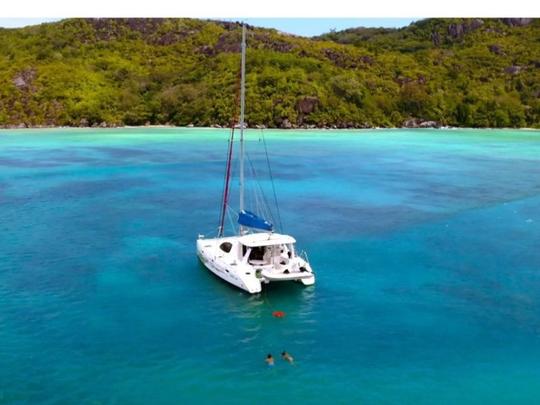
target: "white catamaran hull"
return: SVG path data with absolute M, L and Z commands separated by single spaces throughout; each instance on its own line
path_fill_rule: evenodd
M 302 258 L 294 254 L 290 240 L 286 239 L 289 245 L 285 244 L 283 235 L 259 233 L 239 236 L 209 239 L 197 239 L 197 253 L 200 260 L 207 269 L 222 279 L 239 288 L 253 294 L 261 292 L 263 284 L 281 281 L 298 281 L 305 285 L 314 285 L 315 277 L 308 262 Z M 274 256 L 268 254 L 266 260 L 254 260 L 255 249 L 262 249 L 274 254 Z M 281 254 L 281 250 L 288 250 L 287 246 L 291 247 L 291 256 Z M 223 250 L 223 246 L 230 248 L 228 252 Z

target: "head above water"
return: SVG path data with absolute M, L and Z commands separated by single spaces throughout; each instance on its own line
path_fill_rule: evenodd
M 269 354 L 267 356 L 268 359 L 272 358 L 272 356 L 273 355 Z

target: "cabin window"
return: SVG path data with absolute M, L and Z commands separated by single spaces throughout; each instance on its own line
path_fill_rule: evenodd
M 286 245 L 287 249 L 287 254 L 289 258 L 295 257 L 294 246 L 293 244 L 288 244 Z
M 265 247 L 261 246 L 257 246 L 259 247 L 253 247 L 249 257 L 249 260 L 255 260 L 262 261 L 264 257 L 265 249 Z
M 220 245 L 220 249 L 227 253 L 229 253 L 230 252 L 232 248 L 232 244 L 229 242 L 225 242 Z

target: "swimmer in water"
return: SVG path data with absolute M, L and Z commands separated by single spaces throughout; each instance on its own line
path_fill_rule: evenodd
M 274 366 L 274 359 L 272 355 L 270 354 L 268 354 L 265 360 L 265 362 L 266 362 L 268 366 Z
M 290 354 L 285 351 L 283 351 L 281 355 L 282 359 L 289 362 L 291 364 L 295 363 L 294 362 L 294 359 Z

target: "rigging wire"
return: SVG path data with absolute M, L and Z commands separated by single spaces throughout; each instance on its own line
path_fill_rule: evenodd
M 265 194 L 254 166 L 249 154 L 246 154 L 248 162 L 252 171 L 255 182 L 258 187 L 253 189 L 254 198 L 257 206 L 261 212 L 263 217 L 267 216 L 266 217 L 270 219 L 274 222 L 272 213 L 270 208 L 267 202 L 268 200 Z
M 281 218 L 275 185 L 271 168 L 266 142 L 263 129 L 261 129 L 261 137 L 263 142 L 268 170 L 271 182 L 274 200 L 274 201 L 276 208 L 277 217 L 281 233 L 282 232 L 284 232 L 282 223 Z
M 234 134 L 235 126 L 238 120 L 238 104 L 240 96 L 241 86 L 241 68 L 237 77 L 235 99 L 233 107 L 233 112 L 230 123 L 231 133 L 229 140 L 228 149 L 226 168 L 222 198 L 222 203 L 220 215 L 220 220 L 218 230 L 218 237 L 223 237 L 225 217 L 227 214 L 228 199 L 230 191 L 231 168 L 232 162 L 232 155 L 234 144 Z
M 224 183 L 221 212 L 220 213 L 220 221 L 218 229 L 218 237 L 222 237 L 224 230 L 224 225 L 226 213 L 226 208 L 228 204 L 228 198 L 230 190 L 231 166 L 232 155 L 234 143 L 234 125 L 231 130 L 231 133 L 228 146 L 227 161 Z
M 235 224 L 233 220 L 233 215 L 231 215 L 231 210 L 233 214 L 237 216 L 238 214 L 229 206 L 226 208 L 228 209 L 227 214 L 229 215 L 227 215 L 230 222 L 231 228 L 234 232 L 235 233 L 236 233 L 236 229 Z

